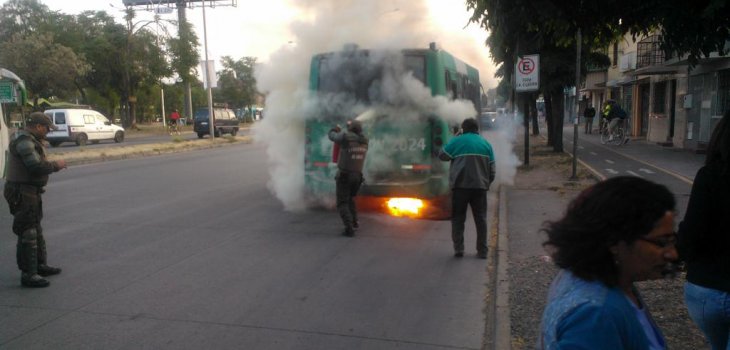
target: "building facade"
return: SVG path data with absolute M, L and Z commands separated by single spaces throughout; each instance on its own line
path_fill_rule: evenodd
M 587 104 L 592 104 L 598 111 L 602 103 L 609 99 L 615 100 L 622 105 L 630 117 L 628 129 L 631 137 L 641 139 L 663 145 L 697 151 L 701 151 L 706 147 L 713 129 L 726 110 L 730 109 L 730 57 L 723 57 L 715 53 L 708 58 L 703 59 L 693 67 L 689 66 L 686 57 L 666 56 L 660 45 L 661 38 L 657 33 L 640 38 L 636 43 L 629 34 L 607 49 L 607 54 L 611 60 L 611 66 L 589 71 L 580 93 Z

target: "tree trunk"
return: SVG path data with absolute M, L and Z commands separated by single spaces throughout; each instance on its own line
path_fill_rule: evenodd
M 554 136 L 552 128 L 552 99 L 549 93 L 544 92 L 545 108 L 545 118 L 547 134 L 547 146 L 553 146 L 553 140 Z
M 552 122 L 553 144 L 552 144 L 554 152 L 563 152 L 563 112 L 564 108 L 563 97 L 563 90 L 561 87 L 550 92 L 552 101 L 552 115 L 551 120 Z

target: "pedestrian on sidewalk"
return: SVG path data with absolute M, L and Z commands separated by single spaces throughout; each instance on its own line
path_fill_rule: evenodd
M 595 116 L 596 112 L 595 108 L 591 105 L 588 105 L 586 109 L 584 111 L 584 119 L 585 125 L 584 134 L 592 134 L 592 127 L 593 119 Z
M 556 265 L 561 268 L 550 288 L 547 304 L 543 314 L 539 344 L 542 349 L 577 348 L 586 349 L 666 349 L 666 342 L 633 283 L 640 281 L 657 279 L 673 274 L 677 253 L 675 246 L 676 236 L 674 231 L 675 199 L 667 187 L 636 177 L 614 177 L 584 190 L 569 205 L 565 216 L 556 222 L 548 222 L 544 230 L 549 238 L 544 244 Z
M 328 134 L 329 139 L 334 142 L 339 148 L 337 163 L 338 170 L 336 176 L 336 205 L 342 221 L 344 225 L 344 230 L 341 235 L 350 237 L 354 236 L 354 230 L 359 228 L 358 216 L 354 199 L 358 192 L 364 180 L 362 172 L 367 151 L 368 151 L 368 140 L 363 133 L 362 125 L 360 121 L 356 120 L 351 120 L 347 122 L 347 128 L 344 132 L 338 125 L 333 127 Z
M 468 118 L 463 121 L 461 127 L 461 134 L 451 139 L 449 143 L 440 151 L 439 158 L 444 161 L 451 161 L 449 175 L 449 182 L 452 193 L 452 208 L 451 219 L 454 256 L 459 258 L 464 256 L 464 234 L 467 206 L 471 208 L 477 232 L 476 250 L 478 258 L 487 259 L 487 192 L 495 177 L 495 161 L 493 149 L 490 143 L 479 134 L 479 127 L 476 119 Z
M 730 111 L 727 111 L 715 128 L 708 145 L 705 165 L 698 171 L 694 181 L 685 216 L 679 227 L 679 244 L 680 258 L 686 262 L 685 302 L 690 316 L 703 332 L 714 350 L 728 348 L 730 335 L 730 315 L 727 308 L 730 303 L 730 256 L 726 250 L 730 245 L 730 234 L 725 220 L 730 216 Z
M 41 194 L 45 192 L 44 188 L 48 181 L 49 174 L 59 171 L 67 167 L 64 160 L 48 161 L 41 140 L 45 139 L 48 132 L 58 129 L 47 116 L 40 112 L 33 112 L 26 121 L 25 128 L 15 133 L 11 138 L 9 146 L 6 181 L 4 187 L 4 195 L 13 218 L 12 230 L 18 236 L 16 253 L 18 267 L 21 271 L 21 285 L 25 287 L 38 288 L 47 287 L 51 283 L 43 277 L 59 274 L 61 269 L 47 265 L 47 256 L 46 245 L 41 224 L 43 210 Z

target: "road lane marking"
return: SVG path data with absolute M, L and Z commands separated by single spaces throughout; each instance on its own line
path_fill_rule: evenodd
M 615 164 L 615 162 L 611 160 L 607 159 L 604 161 L 610 164 Z
M 648 169 L 642 168 L 640 168 L 639 171 L 642 172 L 646 173 L 647 174 L 654 174 L 654 172 Z
M 597 153 L 592 151 L 589 152 L 589 153 L 594 156 L 597 156 Z
M 636 177 L 643 178 L 643 176 L 639 175 L 639 174 L 629 170 L 626 172 Z
M 615 170 L 608 168 L 604 169 L 609 173 L 615 175 L 615 174 L 619 174 L 619 172 Z

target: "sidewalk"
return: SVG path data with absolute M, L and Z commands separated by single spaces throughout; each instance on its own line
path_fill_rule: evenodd
M 539 231 L 545 221 L 559 219 L 569 202 L 583 189 L 596 182 L 595 177 L 584 168 L 579 168 L 578 174 L 579 180 L 575 182 L 568 181 L 571 174 L 571 158 L 566 154 L 557 154 L 545 145 L 545 140 L 539 136 L 531 136 L 530 166 L 519 169 L 513 186 L 502 188 L 500 192 L 499 225 L 499 264 L 507 263 L 509 267 L 498 266 L 497 270 L 504 274 L 497 276 L 497 297 L 498 303 L 500 290 L 508 295 L 505 308 L 507 312 L 500 312 L 497 304 L 496 326 L 498 339 L 508 338 L 512 349 L 534 349 L 538 337 L 541 318 L 549 285 L 557 270 L 542 248 L 545 236 Z M 638 285 L 652 313 L 665 336 L 669 349 L 708 349 L 700 332 L 688 317 L 682 295 L 684 279 L 682 275 L 674 280 L 665 280 L 639 283 Z M 621 150 L 635 158 L 652 162 L 662 167 L 673 165 L 675 170 L 683 176 L 692 168 L 698 165 L 694 154 L 687 152 L 677 152 L 643 142 L 633 142 L 632 146 Z M 522 145 L 517 145 L 516 154 L 523 155 Z M 499 327 L 508 323 L 511 327 Z

